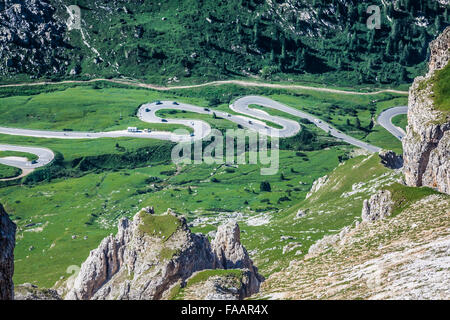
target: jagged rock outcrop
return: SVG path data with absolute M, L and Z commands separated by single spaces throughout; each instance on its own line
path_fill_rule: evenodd
M 16 225 L 10 220 L 8 215 L 5 211 L 2 205 L 0 203 L 0 300 L 14 300 L 14 290 L 13 279 L 12 279 L 14 271 L 14 254 Z
M 261 279 L 247 254 L 245 248 L 241 245 L 239 228 L 236 223 L 220 228 L 212 246 L 205 235 L 191 233 L 184 218 L 178 217 L 170 212 L 166 215 L 156 216 L 143 210 L 134 217 L 133 222 L 125 218 L 120 220 L 116 237 L 111 235 L 103 240 L 98 248 L 92 251 L 86 261 L 82 264 L 80 272 L 72 283 L 67 283 L 65 288 L 59 290 L 69 300 L 105 299 L 140 300 L 160 299 L 164 298 L 171 287 L 178 283 L 184 284 L 191 275 L 198 271 L 208 269 L 218 269 L 241 268 L 249 271 L 249 278 L 248 285 L 243 288 L 244 296 L 257 292 Z
M 64 54 L 64 48 L 68 47 L 64 41 L 64 35 L 66 30 L 66 26 L 64 22 L 57 19 L 55 15 L 56 9 L 46 1 L 26 0 L 6 0 L 0 2 L 0 75 L 26 74 L 37 77 L 43 75 L 64 74 L 67 68 L 68 63 L 68 59 L 63 58 Z
M 216 268 L 231 269 L 245 269 L 249 270 L 249 280 L 247 285 L 244 289 L 246 297 L 259 291 L 259 287 L 264 278 L 258 274 L 258 271 L 249 256 L 247 251 L 240 241 L 240 228 L 236 222 L 230 222 L 219 227 L 217 231 L 216 236 L 212 242 L 212 249 L 213 253 L 216 258 Z
M 445 67 L 450 59 L 450 27 L 448 27 L 441 36 L 430 44 L 431 56 L 428 75 L 416 78 L 410 90 L 409 99 L 407 134 L 403 139 L 404 161 L 404 168 L 403 170 L 406 184 L 410 186 L 428 186 L 442 192 L 450 194 L 450 114 L 435 109 L 432 93 L 433 82 L 427 81 L 432 78 L 436 71 Z
M 391 215 L 393 206 L 392 195 L 390 191 L 386 190 L 382 190 L 377 193 L 371 196 L 370 200 L 365 199 L 363 203 L 362 216 L 362 221 L 374 221 L 382 219 Z
M 386 167 L 392 169 L 400 169 L 403 165 L 403 157 L 390 150 L 386 151 L 384 150 L 379 153 L 379 157 L 381 158 L 381 163 Z

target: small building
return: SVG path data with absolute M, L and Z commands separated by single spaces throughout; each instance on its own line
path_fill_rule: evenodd
M 138 132 L 138 128 L 136 127 L 128 127 L 127 131 L 130 132 Z

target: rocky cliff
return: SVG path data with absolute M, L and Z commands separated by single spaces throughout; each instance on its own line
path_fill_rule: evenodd
M 258 291 L 260 282 L 262 278 L 257 272 L 245 249 L 240 243 L 240 235 L 239 228 L 235 222 L 218 228 L 216 239 L 211 244 L 204 235 L 191 233 L 184 218 L 178 217 L 170 212 L 161 216 L 152 215 L 151 210 L 143 210 L 136 215 L 133 220 L 122 219 L 119 223 L 117 236 L 111 235 L 103 240 L 97 249 L 92 251 L 86 261 L 82 264 L 80 272 L 72 283 L 67 283 L 67 292 L 60 292 L 67 300 L 123 299 L 144 300 L 165 298 L 172 287 L 176 285 L 184 286 L 188 278 L 198 271 L 209 269 L 242 269 L 249 273 L 248 280 L 243 288 L 245 297 Z
M 65 23 L 55 16 L 56 9 L 46 1 L 24 0 L 7 0 L 0 3 L 0 75 L 28 74 L 32 77 L 36 77 L 44 75 L 62 74 L 66 71 L 69 59 L 64 57 L 66 53 L 63 51 L 70 46 L 65 43 L 64 38 L 66 27 Z
M 14 271 L 14 254 L 16 225 L 9 219 L 8 214 L 4 210 L 3 206 L 0 203 L 0 300 L 12 300 L 14 297 L 14 287 L 12 279 Z
M 450 26 L 437 39 L 430 44 L 431 55 L 428 75 L 416 78 L 410 90 L 409 99 L 407 134 L 403 140 L 404 160 L 404 172 L 406 184 L 410 186 L 428 186 L 445 193 L 450 194 L 450 117 L 447 106 L 443 108 L 436 108 L 434 86 L 436 81 L 435 76 L 438 71 L 446 67 L 450 58 Z

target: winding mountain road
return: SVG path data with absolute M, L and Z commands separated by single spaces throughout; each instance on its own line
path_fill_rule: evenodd
M 292 137 L 301 130 L 300 124 L 296 121 L 277 116 L 271 115 L 265 111 L 249 107 L 255 105 L 284 112 L 297 118 L 306 119 L 321 129 L 338 139 L 371 152 L 379 152 L 381 148 L 369 144 L 342 133 L 331 125 L 309 114 L 267 98 L 259 96 L 247 96 L 236 100 L 229 108 L 237 114 L 233 114 L 221 111 L 212 111 L 207 108 L 171 101 L 163 101 L 144 104 L 138 110 L 137 116 L 144 122 L 152 123 L 178 124 L 193 128 L 193 134 L 161 131 L 141 130 L 134 132 L 124 130 L 105 132 L 48 131 L 40 130 L 0 127 L 0 134 L 45 138 L 68 139 L 86 139 L 132 137 L 139 138 L 149 138 L 176 142 L 200 140 L 208 136 L 211 132 L 211 126 L 205 121 L 193 119 L 163 119 L 156 115 L 159 110 L 173 109 L 201 114 L 212 115 L 228 120 L 248 129 L 268 136 L 283 138 Z M 23 169 L 32 169 L 44 166 L 53 160 L 54 156 L 52 151 L 44 148 L 40 148 L 5 145 L 0 145 L 5 150 L 26 152 L 38 155 L 39 159 L 35 164 L 15 159 L 0 159 L 0 163 L 17 167 Z M 383 111 L 378 119 L 379 124 L 399 139 L 405 134 L 390 121 L 394 116 L 407 113 L 407 107 L 397 107 Z M 273 128 L 263 121 L 267 121 L 277 124 L 280 128 Z
M 38 147 L 32 147 L 20 146 L 12 145 L 0 144 L 0 151 L 10 151 L 28 153 L 36 155 L 38 159 L 34 161 L 30 161 L 26 158 L 18 156 L 14 157 L 6 157 L 0 158 L 0 163 L 5 165 L 15 167 L 20 169 L 24 172 L 18 177 L 5 179 L 0 179 L 0 181 L 4 181 L 17 179 L 23 177 L 31 172 L 35 169 L 46 165 L 53 161 L 55 155 L 50 149 Z
M 395 117 L 399 115 L 407 114 L 408 108 L 407 106 L 398 106 L 400 107 L 395 107 L 385 110 L 381 113 L 380 114 L 377 120 L 377 122 L 393 135 L 398 139 L 401 140 L 406 134 L 403 129 L 393 125 L 392 120 Z

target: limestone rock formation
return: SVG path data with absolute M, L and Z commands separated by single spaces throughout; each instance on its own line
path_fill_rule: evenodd
M 10 220 L 8 215 L 5 211 L 2 205 L 0 203 L 0 300 L 14 300 L 14 287 L 12 278 L 14 271 L 14 254 L 16 225 Z
M 404 172 L 406 184 L 410 186 L 428 186 L 444 193 L 450 194 L 450 115 L 434 108 L 434 104 L 432 94 L 432 84 L 427 81 L 432 78 L 436 71 L 445 67 L 450 59 L 450 27 L 448 27 L 441 36 L 430 44 L 431 56 L 429 67 L 429 73 L 424 77 L 420 77 L 416 78 L 410 90 L 409 101 L 407 135 L 403 138 L 404 162 Z
M 403 157 L 398 155 L 394 152 L 390 150 L 386 151 L 384 150 L 379 153 L 379 157 L 381 158 L 381 163 L 386 167 L 392 169 L 400 169 L 403 165 Z
M 264 279 L 259 275 L 257 270 L 249 256 L 247 251 L 240 241 L 240 228 L 236 222 L 232 221 L 219 227 L 217 231 L 215 239 L 212 242 L 212 247 L 213 253 L 217 260 L 216 264 L 216 268 L 222 269 L 246 269 L 250 271 L 249 276 L 249 281 L 247 286 L 245 289 L 246 293 L 245 296 L 249 296 L 254 293 L 258 292 L 260 284 Z
M 362 221 L 374 221 L 382 219 L 391 215 L 393 206 L 392 195 L 390 191 L 386 190 L 382 190 L 377 193 L 371 196 L 370 200 L 365 199 L 363 203 L 362 216 Z
M 164 298 L 171 287 L 178 283 L 184 285 L 187 279 L 195 272 L 207 269 L 229 269 L 234 268 L 247 269 L 249 273 L 248 285 L 243 287 L 244 297 L 257 292 L 261 279 L 251 261 L 245 249 L 240 242 L 240 232 L 237 224 L 231 224 L 220 228 L 212 246 L 205 235 L 191 233 L 184 218 L 178 217 L 170 212 L 165 215 L 157 216 L 143 210 L 134 217 L 133 221 L 126 219 L 120 220 L 116 237 L 111 235 L 103 240 L 97 249 L 92 251 L 87 259 L 82 265 L 79 273 L 72 283 L 67 283 L 65 288 L 59 290 L 66 300 L 109 300 L 113 299 L 132 300 L 141 300 L 160 299 Z

